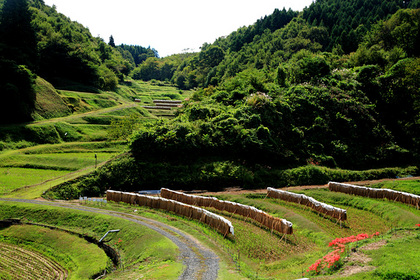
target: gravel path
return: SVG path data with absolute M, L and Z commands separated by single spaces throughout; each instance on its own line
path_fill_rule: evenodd
M 217 279 L 219 264 L 219 259 L 215 253 L 202 245 L 196 239 L 189 235 L 161 222 L 135 215 L 102 209 L 93 208 L 65 203 L 36 200 L 12 199 L 4 199 L 0 198 L 3 201 L 10 201 L 28 203 L 75 209 L 77 210 L 108 215 L 124 219 L 147 227 L 166 237 L 176 244 L 181 252 L 179 257 L 183 262 L 185 269 L 179 279 L 183 279 L 187 280 L 192 279 L 199 279 L 208 280 Z

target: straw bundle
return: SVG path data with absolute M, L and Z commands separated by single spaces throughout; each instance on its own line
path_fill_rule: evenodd
M 162 187 L 161 192 L 161 196 L 165 198 L 175 200 L 184 203 L 201 207 L 211 207 L 221 211 L 225 211 L 243 216 L 254 220 L 268 228 L 274 230 L 284 234 L 293 234 L 293 227 L 292 223 L 286 220 L 271 216 L 264 212 L 254 207 L 241 204 L 229 201 L 218 200 L 217 198 L 211 197 L 207 197 L 192 195 L 185 194 L 181 192 L 173 191 Z
M 381 189 L 371 188 L 353 185 L 333 182 L 329 182 L 328 186 L 331 191 L 339 192 L 372 198 L 387 198 L 385 199 L 396 201 L 414 206 L 419 210 L 420 202 L 420 196 L 409 193 L 397 191 L 389 189 Z
M 330 216 L 341 221 L 347 220 L 347 215 L 346 210 L 329 205 L 318 201 L 312 198 L 302 194 L 298 194 L 268 187 L 267 190 L 267 197 L 275 198 L 304 205 L 311 208 L 316 211 L 323 214 Z
M 123 192 L 108 190 L 106 194 L 108 201 L 122 202 L 140 205 L 158 209 L 166 210 L 174 213 L 180 215 L 197 220 L 206 224 L 220 232 L 225 236 L 230 233 L 230 234 L 234 235 L 234 229 L 230 221 L 222 217 L 204 209 L 173 200 L 163 198 Z

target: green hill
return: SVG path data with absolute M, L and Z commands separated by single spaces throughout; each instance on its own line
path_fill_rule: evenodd
M 15 41 L 1 40 L 0 65 L 5 72 L 0 79 L 4 99 L 1 122 L 19 122 L 68 116 L 73 113 L 118 106 L 142 96 L 142 100 L 151 101 L 150 93 L 139 93 L 139 83 L 126 82 L 129 75 L 136 79 L 151 80 L 153 84 L 174 83 L 180 89 L 198 89 L 172 119 L 158 121 L 139 127 L 131 139 L 131 158 L 114 163 L 127 174 L 120 186 L 140 187 L 155 182 L 157 187 L 180 176 L 180 184 L 192 189 L 198 184 L 211 186 L 256 185 L 279 181 L 284 171 L 306 165 L 357 170 L 414 166 L 418 165 L 419 146 L 419 59 L 418 54 L 420 1 L 375 1 L 317 1 L 300 13 L 289 10 L 280 10 L 209 44 L 204 44 L 200 52 L 159 58 L 156 50 L 135 46 L 108 44 L 90 35 L 89 30 L 39 1 L 2 1 L 1 34 L 22 34 Z M 96 124 L 94 140 L 104 139 L 104 133 L 98 133 L 99 125 L 116 124 L 121 118 L 115 117 L 99 120 L 92 116 L 84 122 Z M 69 139 L 76 141 L 86 137 L 86 128 L 78 128 Z M 64 139 L 54 127 L 45 139 Z M 148 170 L 143 179 L 133 180 L 139 169 Z M 19 21 L 24 22 L 18 30 L 12 23 Z M 110 171 L 105 177 L 119 176 Z M 11 11 L 21 10 L 18 17 Z
M 100 175 L 95 184 L 112 180 L 114 172 L 119 175 L 114 184 L 123 189 L 171 186 L 186 188 L 216 188 L 234 186 L 251 187 L 271 185 L 278 187 L 291 184 L 284 172 L 302 166 L 310 167 L 300 170 L 302 178 L 311 177 L 306 183 L 316 182 L 319 175 L 324 183 L 335 176 L 323 169 L 309 173 L 321 166 L 337 169 L 363 170 L 418 165 L 419 146 L 419 99 L 420 73 L 418 53 L 420 9 L 399 9 L 393 14 L 372 14 L 360 19 L 360 23 L 371 22 L 355 51 L 348 54 L 332 34 L 331 28 L 306 20 L 304 15 L 316 14 L 316 8 L 328 2 L 332 10 L 334 1 L 319 1 L 289 21 L 284 27 L 272 31 L 268 28 L 260 35 L 255 35 L 252 41 L 235 50 L 229 47 L 234 37 L 228 36 L 203 46 L 201 52 L 187 57 L 174 73 L 173 81 L 181 87 L 201 87 L 174 119 L 140 130 L 135 134 L 131 145 L 132 157 L 115 163 Z M 346 9 L 346 15 L 355 17 L 367 7 L 362 5 L 357 9 Z M 414 0 L 409 6 L 419 5 Z M 333 41 L 332 51 L 327 50 Z M 368 5 L 378 5 L 371 0 Z M 259 24 L 247 28 L 253 29 Z

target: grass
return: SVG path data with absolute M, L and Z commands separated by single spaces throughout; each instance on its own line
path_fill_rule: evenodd
M 397 180 L 390 181 L 386 181 L 370 185 L 369 187 L 376 188 L 385 188 L 399 191 L 406 192 L 418 195 L 420 195 L 420 180 L 416 180 L 416 179 L 412 180 L 406 179 L 408 180 L 403 180 L 395 181 Z
M 75 171 L 84 168 L 88 166 L 95 165 L 96 162 L 101 163 L 115 157 L 116 154 L 110 153 L 74 153 L 54 154 L 18 155 L 12 156 L 6 159 L 1 163 L 0 162 L 0 167 L 18 167 L 38 169 L 60 170 Z
M 181 266 L 177 261 L 178 250 L 175 244 L 174 244 L 164 237 L 145 227 L 122 219 L 105 215 L 85 212 L 76 210 L 53 207 L 0 201 L 0 219 L 11 218 L 24 218 L 24 221 L 28 221 L 55 226 L 57 227 L 93 237 L 98 241 L 109 229 L 120 229 L 119 233 L 110 235 L 106 239 L 107 244 L 119 251 L 123 263 L 124 271 L 120 273 L 121 279 L 131 279 L 124 276 L 132 273 L 136 273 L 137 277 L 143 275 L 161 275 L 166 274 L 170 279 L 174 279 L 178 278 L 181 270 Z M 83 256 L 86 257 L 83 250 L 78 252 Z
M 0 195 L 10 194 L 13 191 L 24 186 L 34 185 L 45 181 L 50 179 L 62 176 L 68 173 L 68 171 L 49 170 L 45 170 L 22 168 L 6 168 L 2 167 L 4 168 L 0 168 Z
M 71 143 L 50 144 L 10 151 L 6 151 L 0 154 L 0 196 L 3 195 L 28 198 L 34 198 L 38 197 L 45 191 L 55 185 L 92 171 L 114 157 L 122 152 L 126 149 L 126 144 L 122 142 L 94 142 L 88 143 L 75 142 Z M 22 189 L 18 194 L 13 192 L 18 189 Z
M 382 279 L 420 279 L 420 230 L 410 231 L 404 230 L 389 235 L 387 239 L 389 240 L 385 246 L 376 251 L 367 252 L 373 260 L 371 264 L 379 268 L 372 274 Z
M 63 232 L 42 227 L 30 225 L 18 225 L 0 230 L 0 241 L 18 245 L 32 250 L 37 251 L 61 264 L 65 269 L 69 271 L 69 279 L 90 279 L 93 275 L 103 272 L 109 265 L 109 261 L 104 251 L 97 246 L 86 241 L 78 236 Z

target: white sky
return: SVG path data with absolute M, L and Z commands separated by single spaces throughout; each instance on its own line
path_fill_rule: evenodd
M 301 11 L 312 3 L 313 0 L 183 0 L 61 0 L 44 0 L 45 4 L 57 6 L 57 11 L 89 28 L 93 36 L 103 38 L 107 44 L 112 34 L 116 45 L 122 44 L 137 45 L 155 48 L 161 57 L 181 52 L 185 49 L 196 51 L 205 43 L 212 43 L 219 37 L 228 35 L 240 27 L 253 24 L 260 18 L 273 13 L 275 8 L 288 10 L 290 8 L 295 11 Z

